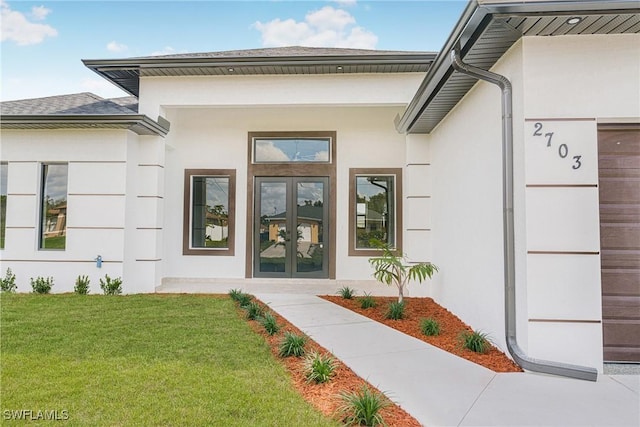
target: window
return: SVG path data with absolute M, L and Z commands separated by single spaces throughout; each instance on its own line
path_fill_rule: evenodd
M 42 168 L 41 207 L 41 213 L 39 249 L 59 249 L 64 250 L 66 245 L 67 203 L 68 164 L 44 164 Z
M 185 173 L 183 255 L 234 255 L 235 195 L 235 170 L 203 170 L 187 169 Z
M 401 203 L 402 175 L 402 169 L 350 169 L 350 178 L 349 225 L 350 229 L 349 242 L 349 256 L 370 256 L 379 254 L 371 242 L 375 238 L 401 251 L 402 235 L 402 207 Z
M 7 187 L 8 167 L 8 163 L 0 163 L 0 249 L 4 249 L 5 245 L 6 214 L 7 194 Z
M 252 154 L 254 163 L 295 163 L 299 162 L 316 163 L 330 163 L 331 159 L 331 138 L 299 137 L 292 138 L 286 137 L 277 137 L 261 138 L 255 137 L 253 141 Z

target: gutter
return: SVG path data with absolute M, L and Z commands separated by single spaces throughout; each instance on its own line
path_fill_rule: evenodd
M 513 172 L 513 141 L 512 108 L 512 89 L 510 81 L 504 76 L 472 66 L 463 62 L 457 47 L 450 54 L 452 66 L 456 71 L 498 86 L 502 93 L 502 162 L 503 184 L 503 231 L 505 295 L 505 329 L 507 348 L 514 359 L 522 368 L 532 371 L 592 381 L 597 381 L 597 370 L 594 368 L 530 358 L 518 345 L 516 330 L 515 258 L 514 227 L 514 212 L 513 203 L 514 195 Z
M 139 135 L 155 135 L 164 137 L 168 134 L 170 125 L 166 119 L 159 117 L 157 122 L 144 115 L 136 114 L 88 115 L 80 115 L 66 114 L 52 115 L 48 114 L 46 115 L 6 115 L 0 116 L 0 123 L 4 129 L 19 129 L 32 128 L 31 125 L 42 125 L 43 128 L 61 128 L 86 127 L 99 129 L 117 126 L 130 130 Z

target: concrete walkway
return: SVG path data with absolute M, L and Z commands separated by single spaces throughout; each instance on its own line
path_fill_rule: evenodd
M 605 376 L 600 374 L 597 383 L 531 373 L 510 373 L 498 374 L 374 321 L 312 295 L 290 294 L 256 293 L 257 297 L 345 363 L 357 374 L 385 393 L 420 422 L 429 427 L 442 426 L 640 426 L 640 376 L 632 375 Z

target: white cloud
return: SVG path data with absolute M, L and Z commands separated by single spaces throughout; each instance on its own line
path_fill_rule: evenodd
M 31 17 L 35 20 L 36 20 L 40 21 L 45 19 L 51 12 L 51 10 L 43 6 L 33 6 L 31 10 Z
M 290 157 L 279 148 L 274 145 L 272 141 L 260 141 L 256 144 L 255 151 L 255 157 L 261 161 L 282 161 L 286 162 L 291 160 Z
M 177 52 L 172 46 L 167 46 L 162 49 L 163 50 L 157 51 L 155 51 L 150 54 L 150 56 L 158 56 L 176 54 Z
M 128 46 L 116 42 L 116 41 L 112 41 L 108 43 L 106 47 L 108 51 L 113 52 L 122 52 L 127 50 Z
M 265 23 L 258 21 L 253 24 L 254 28 L 261 32 L 263 46 L 280 46 L 299 45 L 317 47 L 334 47 L 374 49 L 379 39 L 374 33 L 356 25 L 356 20 L 351 14 L 344 10 L 334 8 L 330 6 L 326 6 L 320 9 L 308 13 L 303 22 L 298 22 L 293 19 L 282 20 L 278 18 Z
M 57 30 L 50 26 L 45 24 L 30 22 L 23 13 L 12 10 L 6 2 L 2 0 L 0 5 L 1 21 L 1 41 L 10 40 L 15 42 L 19 45 L 28 45 L 41 43 L 47 37 L 54 37 L 58 35 Z M 32 8 L 31 14 L 33 19 L 43 20 L 51 11 L 41 6 Z

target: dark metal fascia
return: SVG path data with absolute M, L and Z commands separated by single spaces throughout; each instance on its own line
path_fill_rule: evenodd
M 492 14 L 512 14 L 514 15 L 532 13 L 550 14 L 559 13 L 569 13 L 579 15 L 582 13 L 601 13 L 606 12 L 607 14 L 624 13 L 633 13 L 640 10 L 640 4 L 637 0 L 556 0 L 554 1 L 539 1 L 531 2 L 515 1 L 507 3 L 482 3 L 481 7 L 485 9 Z
M 636 0 L 612 0 L 608 1 L 596 0 L 561 0 L 541 2 L 533 2 L 487 3 L 475 0 L 471 0 L 468 5 L 424 79 L 417 92 L 403 114 L 396 117 L 395 122 L 397 131 L 401 133 L 408 133 L 432 100 L 450 77 L 453 71 L 450 53 L 458 45 L 463 59 L 468 51 L 494 18 L 532 14 L 550 15 L 558 13 L 577 15 L 592 13 L 640 13 L 640 2 Z
M 141 68 L 184 68 L 210 66 L 261 66 L 278 65 L 282 66 L 319 65 L 378 65 L 401 64 L 428 64 L 436 58 L 437 53 L 431 52 L 422 54 L 367 55 L 347 56 L 332 55 L 302 56 L 258 57 L 237 58 L 229 57 L 217 58 L 213 57 L 147 58 L 111 59 L 82 60 L 85 66 L 93 69 L 104 70 L 112 69 L 133 70 Z
M 89 125 L 98 129 L 107 125 L 121 125 L 131 130 L 140 135 L 151 135 L 166 136 L 170 128 L 164 126 L 144 115 L 114 114 L 116 115 L 8 115 L 0 116 L 0 125 L 24 125 L 31 124 L 72 125 L 76 124 Z M 165 122 L 168 123 L 165 119 L 161 119 Z
M 449 53 L 456 45 L 460 45 L 464 53 L 467 43 L 459 42 L 464 34 L 470 41 L 471 35 L 482 22 L 484 20 L 486 13 L 478 8 L 478 4 L 476 0 L 471 0 L 466 7 L 456 25 L 450 34 L 442 49 L 429 69 L 425 78 L 418 89 L 414 97 L 406 109 L 402 116 L 397 116 L 395 120 L 395 125 L 398 132 L 403 133 L 408 132 L 416 120 L 452 73 L 451 59 Z
M 346 66 L 369 65 L 430 65 L 436 57 L 437 53 L 425 53 L 423 54 L 415 54 L 340 56 L 303 56 L 230 58 L 195 58 L 191 57 L 181 58 L 141 58 L 82 60 L 83 64 L 96 73 L 132 95 L 139 96 L 139 89 L 130 87 L 122 83 L 119 79 L 115 79 L 107 74 L 111 71 L 131 71 L 140 79 L 140 69 L 198 68 L 203 67 L 224 67 L 228 68 L 241 67 L 274 66 L 310 66 L 325 65 Z

